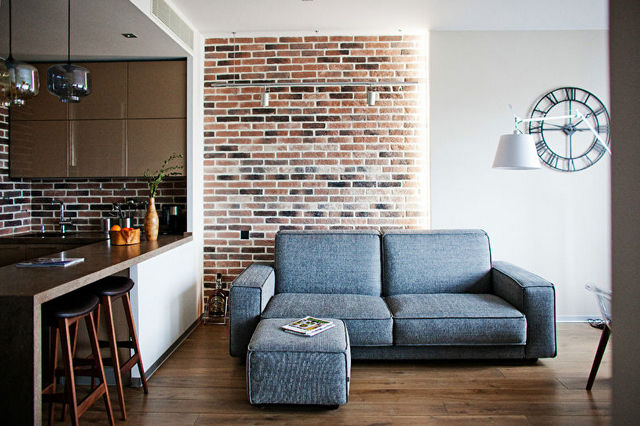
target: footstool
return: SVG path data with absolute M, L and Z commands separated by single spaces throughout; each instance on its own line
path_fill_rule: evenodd
M 280 327 L 297 319 L 288 319 L 264 319 L 260 321 L 250 341 L 246 360 L 247 390 L 250 403 L 255 405 L 272 404 L 302 404 L 336 406 L 348 402 L 351 357 L 348 333 L 342 320 L 327 319 L 336 323 L 334 327 L 312 337 L 299 336 L 284 331 Z

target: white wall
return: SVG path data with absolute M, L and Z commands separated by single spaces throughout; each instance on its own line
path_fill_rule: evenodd
M 556 283 L 558 320 L 567 320 L 597 317 L 599 313 L 594 298 L 583 289 L 586 282 L 593 282 L 606 288 L 611 287 L 610 158 L 606 157 L 587 170 L 573 173 L 561 173 L 545 167 L 535 171 L 504 171 L 491 168 L 499 136 L 513 130 L 513 119 L 507 105 L 511 103 L 519 115 L 528 116 L 533 105 L 542 94 L 559 87 L 570 86 L 583 88 L 595 94 L 608 106 L 609 94 L 607 33 L 603 31 L 476 32 L 432 32 L 430 36 L 430 62 L 431 132 L 432 228 L 483 228 L 491 238 L 493 259 L 510 261 Z

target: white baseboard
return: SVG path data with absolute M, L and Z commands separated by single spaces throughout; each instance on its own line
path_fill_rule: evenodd
M 556 322 L 587 322 L 587 320 L 592 319 L 600 319 L 600 315 L 579 315 L 575 316 L 569 315 L 560 315 L 556 317 Z

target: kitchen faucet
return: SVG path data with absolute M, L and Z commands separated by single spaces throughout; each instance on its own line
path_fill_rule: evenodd
M 64 215 L 65 213 L 65 209 L 64 202 L 57 200 L 52 200 L 51 204 L 59 204 L 60 206 L 60 219 L 58 223 L 60 227 L 60 231 L 63 235 L 66 231 L 66 226 L 69 225 L 73 225 L 73 223 L 70 219 L 66 220 L 65 219 Z

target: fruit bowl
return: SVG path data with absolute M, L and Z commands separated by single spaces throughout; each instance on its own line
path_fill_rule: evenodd
M 111 230 L 109 231 L 111 243 L 113 245 L 131 245 L 140 243 L 140 238 L 141 230 L 133 228 L 123 228 L 120 230 Z

